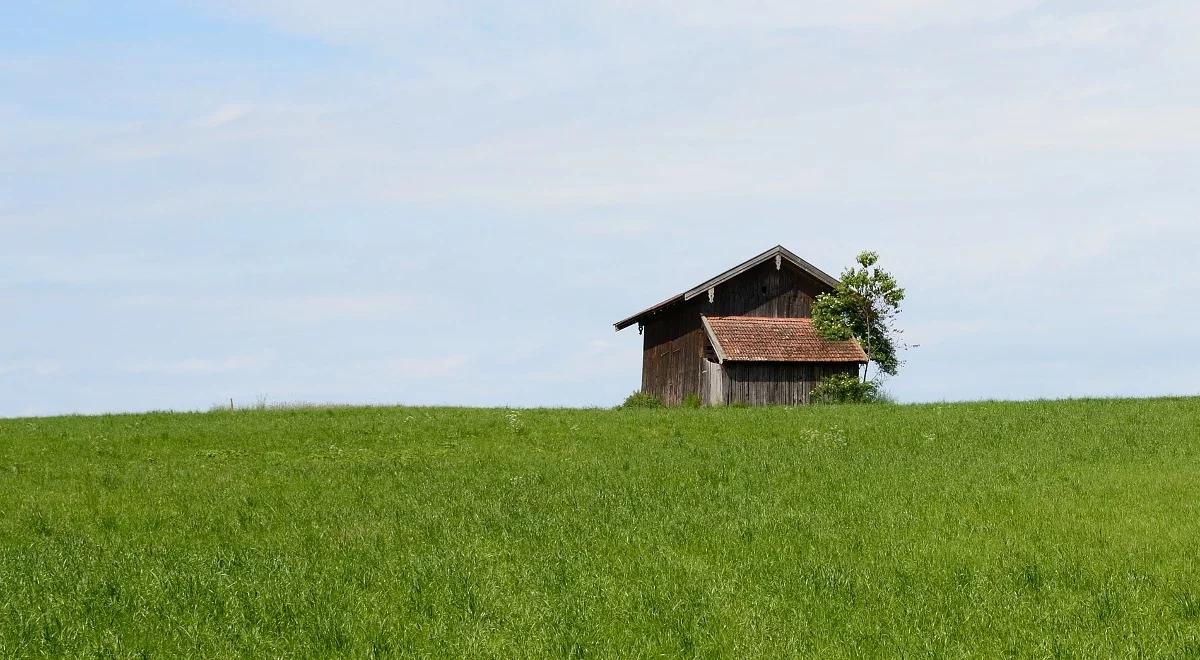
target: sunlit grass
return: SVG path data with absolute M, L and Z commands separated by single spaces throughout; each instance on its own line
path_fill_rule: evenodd
M 786 409 L 528 410 L 373 408 L 299 409 L 0 421 L 0 656 L 440 655 L 514 658 L 536 656 L 1024 655 L 1200 655 L 1200 398 Z

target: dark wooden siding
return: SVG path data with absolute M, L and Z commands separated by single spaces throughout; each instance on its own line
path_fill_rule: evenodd
M 828 287 L 814 278 L 786 264 L 778 271 L 772 262 L 759 266 L 716 289 L 714 303 L 709 304 L 706 297 L 702 297 L 699 312 L 706 315 L 802 318 L 811 316 L 812 303 L 817 295 L 829 291 Z
M 724 366 L 724 403 L 754 405 L 797 405 L 809 403 L 812 389 L 825 378 L 836 373 L 858 374 L 858 365 L 850 364 L 769 363 L 727 363 Z
M 703 354 L 704 337 L 699 314 L 686 314 L 681 308 L 659 315 L 645 326 L 642 391 L 654 394 L 668 405 L 678 405 L 688 393 L 699 393 L 698 356 Z
M 715 289 L 713 303 L 705 295 L 667 308 L 645 321 L 642 391 L 656 395 L 667 405 L 678 405 L 687 394 L 696 394 L 706 401 L 708 371 L 704 357 L 707 342 L 700 321 L 701 315 L 778 317 L 810 317 L 812 302 L 816 296 L 829 290 L 828 286 L 785 262 L 779 271 L 772 262 L 757 267 Z M 726 387 L 726 397 L 731 391 Z

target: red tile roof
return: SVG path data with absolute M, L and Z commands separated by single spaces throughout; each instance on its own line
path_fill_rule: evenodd
M 721 317 L 703 316 L 709 340 L 713 343 L 719 357 L 724 361 L 801 362 L 848 362 L 865 363 L 868 359 L 857 341 L 826 341 L 817 334 L 809 318 Z

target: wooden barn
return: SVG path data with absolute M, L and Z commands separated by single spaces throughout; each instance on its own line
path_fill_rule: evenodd
M 812 303 L 818 295 L 834 290 L 837 280 L 779 245 L 682 293 L 614 324 L 618 331 L 636 324 L 644 337 L 642 391 L 655 395 L 668 405 L 678 405 L 687 395 L 696 394 L 704 404 L 796 405 L 809 402 L 811 389 L 829 375 L 839 373 L 856 374 L 868 358 L 856 341 L 830 342 L 818 337 L 811 324 Z

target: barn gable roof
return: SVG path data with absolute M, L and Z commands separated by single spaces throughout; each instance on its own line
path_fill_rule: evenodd
M 811 318 L 735 317 L 701 316 L 707 336 L 721 362 L 818 362 L 867 363 L 867 356 L 857 341 L 829 341 L 821 338 L 813 327 Z
M 614 324 L 615 328 L 619 331 L 636 323 L 670 305 L 691 300 L 706 293 L 710 289 L 729 281 L 758 266 L 777 258 L 790 264 L 832 288 L 837 286 L 839 281 L 780 245 L 768 250 L 682 293 L 661 302 Z

